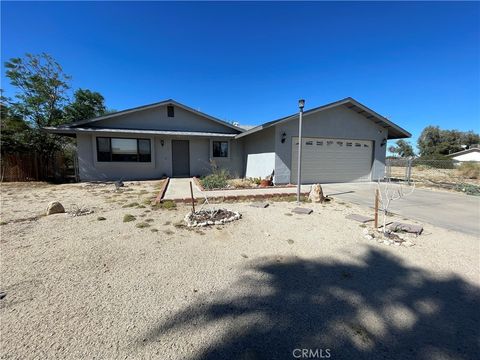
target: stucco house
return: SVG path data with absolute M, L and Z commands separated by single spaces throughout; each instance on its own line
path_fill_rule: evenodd
M 274 172 L 274 183 L 279 184 L 296 183 L 298 136 L 298 113 L 246 130 L 191 108 L 173 100 L 167 100 L 161 102 L 117 112 L 103 116 L 56 127 L 44 128 L 48 132 L 76 137 L 80 181 L 107 180 L 157 179 L 163 176 L 176 177 L 201 176 L 210 173 L 212 160 L 219 168 L 226 168 L 234 177 L 264 177 Z M 384 177 L 384 173 L 387 139 L 408 138 L 411 134 L 382 116 L 351 98 L 341 100 L 306 111 L 303 117 L 302 183 L 328 182 L 373 181 Z
M 453 160 L 455 161 L 462 162 L 480 162 L 480 148 L 476 147 L 472 147 L 472 148 L 460 151 L 446 155 L 449 157 Z

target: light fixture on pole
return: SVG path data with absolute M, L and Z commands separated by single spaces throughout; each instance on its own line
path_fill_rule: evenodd
M 302 125 L 303 109 L 305 104 L 305 100 L 301 99 L 298 101 L 299 111 L 299 126 L 298 147 L 298 158 L 297 179 L 297 203 L 300 203 L 301 183 L 301 169 L 302 147 Z

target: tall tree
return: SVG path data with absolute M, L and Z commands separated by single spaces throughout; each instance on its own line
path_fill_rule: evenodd
M 411 157 L 415 155 L 413 148 L 409 142 L 402 139 L 401 139 L 396 142 L 396 147 L 395 145 L 396 150 L 395 152 L 399 154 L 400 157 Z
M 104 101 L 104 97 L 100 93 L 88 90 L 89 89 L 77 89 L 74 94 L 74 101 L 65 107 L 65 120 L 68 122 L 72 122 L 82 120 L 90 119 L 99 116 L 104 115 L 107 111 Z
M 472 131 L 464 132 L 456 130 L 443 130 L 436 126 L 427 126 L 422 132 L 418 140 L 418 146 L 421 156 L 425 157 L 440 156 L 440 157 L 458 151 L 462 150 L 463 146 L 469 147 L 480 142 L 480 136 Z
M 54 152 L 61 149 L 66 142 L 64 138 L 38 131 L 41 127 L 57 125 L 63 122 L 64 118 L 63 109 L 68 100 L 67 94 L 70 77 L 63 72 L 62 68 L 50 55 L 43 53 L 39 55 L 26 54 L 25 58 L 13 58 L 5 63 L 6 75 L 10 80 L 11 84 L 18 90 L 15 96 L 16 100 L 10 103 L 13 112 L 25 119 L 34 130 L 34 150 L 50 157 Z
M 3 98 L 0 104 L 0 125 L 1 131 L 0 144 L 1 154 L 10 153 L 23 153 L 29 151 L 31 143 L 31 130 L 27 123 L 19 115 L 14 113 L 4 100 Z

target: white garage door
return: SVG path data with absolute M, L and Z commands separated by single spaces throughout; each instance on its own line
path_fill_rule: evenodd
M 302 183 L 350 182 L 357 181 L 370 181 L 371 177 L 372 159 L 373 150 L 372 147 L 372 141 L 318 138 L 302 138 Z M 296 184 L 297 180 L 298 146 L 298 138 L 294 136 L 292 144 L 292 155 L 291 182 Z

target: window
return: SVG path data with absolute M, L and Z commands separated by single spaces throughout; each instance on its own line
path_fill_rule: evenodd
M 348 147 L 352 147 L 353 143 L 352 145 L 352 142 L 347 142 L 346 145 Z
M 337 141 L 337 145 L 339 146 L 343 146 L 343 142 L 341 141 Z
M 323 141 L 317 141 L 316 144 L 318 146 L 323 146 Z
M 360 147 L 363 146 L 359 143 L 355 143 L 355 147 Z
M 151 162 L 151 148 L 149 139 L 121 138 L 117 138 L 97 137 L 97 162 Z
M 226 141 L 213 141 L 213 157 L 228 157 L 228 142 Z
M 313 145 L 313 141 L 308 141 L 304 144 L 309 145 Z
M 170 105 L 168 106 L 167 107 L 167 116 L 170 117 L 174 117 L 174 106 Z
M 331 141 L 327 141 L 327 146 L 329 146 L 333 144 L 335 142 Z
M 367 148 L 370 146 L 367 144 L 362 145 Z
M 97 159 L 99 162 L 102 161 L 110 161 L 111 157 L 111 155 L 110 138 L 99 138 L 101 137 L 97 138 Z

